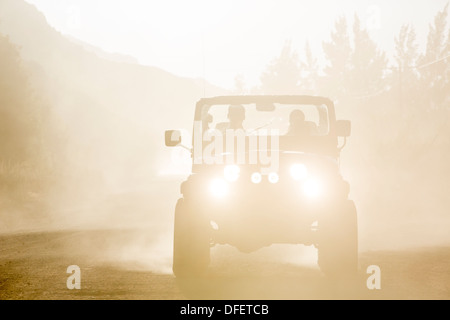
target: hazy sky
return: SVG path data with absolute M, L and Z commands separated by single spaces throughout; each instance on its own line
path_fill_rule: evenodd
M 291 40 L 294 48 L 302 55 L 305 41 L 309 40 L 314 52 L 320 56 L 322 41 L 328 39 L 336 18 L 343 14 L 352 19 L 354 12 L 358 13 L 363 23 L 383 49 L 390 51 L 393 47 L 393 39 L 403 23 L 412 23 L 416 28 L 420 41 L 425 42 L 428 27 L 437 11 L 443 8 L 448 0 L 313 0 L 188 0 L 27 0 L 44 13 L 49 23 L 59 31 L 99 47 L 106 51 L 128 54 L 138 59 L 140 63 L 159 67 L 178 75 L 196 78 L 206 78 L 209 82 L 227 88 L 232 88 L 236 74 L 242 74 L 250 86 L 258 84 L 260 74 L 268 63 L 277 56 L 286 40 Z

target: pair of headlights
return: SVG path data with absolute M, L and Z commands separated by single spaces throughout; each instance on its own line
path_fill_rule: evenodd
M 290 174 L 292 179 L 297 182 L 300 182 L 301 190 L 306 197 L 315 198 L 319 197 L 322 191 L 322 187 L 320 181 L 310 176 L 309 172 L 306 166 L 302 164 L 293 164 L 290 169 Z M 217 198 L 224 198 L 229 194 L 230 188 L 230 183 L 235 182 L 239 179 L 241 171 L 240 167 L 236 165 L 230 165 L 225 167 L 224 172 L 224 178 L 214 179 L 210 185 L 210 193 Z M 256 172 L 251 175 L 251 183 L 257 184 L 261 183 L 263 179 L 262 173 Z M 273 184 L 279 183 L 280 176 L 276 173 L 272 173 L 268 175 L 268 181 Z
M 224 179 L 228 182 L 232 183 L 238 181 L 239 177 L 240 177 L 241 171 L 240 167 L 236 165 L 229 165 L 224 168 Z M 261 183 L 263 179 L 262 173 L 256 172 L 251 175 L 251 179 L 252 183 L 257 184 Z M 276 173 L 272 173 L 268 175 L 268 179 L 270 183 L 275 184 L 279 182 L 279 175 Z

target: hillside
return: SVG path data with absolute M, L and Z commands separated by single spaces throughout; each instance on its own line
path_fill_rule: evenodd
M 155 160 L 159 150 L 163 154 L 167 154 L 162 145 L 164 129 L 175 127 L 189 128 L 195 102 L 203 96 L 204 86 L 202 81 L 178 77 L 155 67 L 142 66 L 135 63 L 113 61 L 109 58 L 105 59 L 98 56 L 101 51 L 74 41 L 61 34 L 48 25 L 44 16 L 33 6 L 21 0 L 1 0 L 0 5 L 0 33 L 7 35 L 12 43 L 20 47 L 21 55 L 32 71 L 31 77 L 36 90 L 44 92 L 67 135 L 70 142 L 65 148 L 69 148 L 70 160 L 77 166 L 86 166 L 94 170 L 101 169 L 109 180 L 116 176 L 133 176 L 132 169 L 137 170 L 142 167 L 148 168 L 148 164 Z M 221 94 L 222 90 L 206 84 L 209 95 Z

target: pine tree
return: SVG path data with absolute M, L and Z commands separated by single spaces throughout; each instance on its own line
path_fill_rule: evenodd
M 247 90 L 245 82 L 245 77 L 241 74 L 239 74 L 235 76 L 234 81 L 234 86 L 233 93 L 238 95 L 242 95 L 247 93 Z
M 49 105 L 45 103 L 44 96 L 40 93 L 35 91 L 29 77 L 28 68 L 24 65 L 18 48 L 11 43 L 7 37 L 0 35 L 0 150 L 0 162 L 6 162 L 20 165 L 24 163 L 30 166 L 47 166 L 50 158 L 55 155 L 54 143 L 60 135 L 56 133 L 56 127 L 52 121 Z
M 418 86 L 418 73 L 415 68 L 419 56 L 418 47 L 416 40 L 416 34 L 414 28 L 409 25 L 403 25 L 397 37 L 395 37 L 395 53 L 394 57 L 396 62 L 393 81 L 394 87 L 398 89 L 399 101 L 401 109 L 404 109 L 405 105 L 412 107 L 417 102 Z
M 425 54 L 420 57 L 419 62 L 420 65 L 419 70 L 421 78 L 421 82 L 423 89 L 426 93 L 426 100 L 430 101 L 433 109 L 444 107 L 449 98 L 450 93 L 449 92 L 450 87 L 449 82 L 449 68 L 448 64 L 449 46 L 450 48 L 447 30 L 447 21 L 449 4 L 447 4 L 442 11 L 440 11 L 435 15 L 434 23 L 430 25 Z
M 297 94 L 299 90 L 300 74 L 300 64 L 297 52 L 292 49 L 291 42 L 287 41 L 282 50 L 280 56 L 272 61 L 260 77 L 262 87 L 261 88 L 264 94 Z
M 353 27 L 354 43 L 354 49 L 351 60 L 352 64 L 351 77 L 351 82 L 352 94 L 358 96 L 372 96 L 380 94 L 385 88 L 384 76 L 387 66 L 387 60 L 384 52 L 379 50 L 376 43 L 371 39 L 367 30 L 362 28 L 359 17 L 355 14 L 355 19 Z
M 10 43 L 7 37 L 0 35 L 0 140 L 0 160 L 24 161 L 30 154 L 36 127 L 36 122 L 32 121 L 36 115 L 31 108 L 30 91 L 27 75 L 23 68 L 20 56 L 17 48 Z
M 347 21 L 345 17 L 340 17 L 335 23 L 335 29 L 331 34 L 331 41 L 323 43 L 323 50 L 328 63 L 324 70 L 325 76 L 322 86 L 325 94 L 335 99 L 344 96 L 348 93 L 348 79 L 351 68 L 351 63 L 352 51 L 348 29 Z
M 397 37 L 395 37 L 395 58 L 398 70 L 405 73 L 409 72 L 412 74 L 416 74 L 410 70 L 414 70 L 419 55 L 418 50 L 418 46 L 416 40 L 416 35 L 415 31 L 413 27 L 409 25 L 403 25 Z
M 439 11 L 436 15 L 434 20 L 434 24 L 430 25 L 429 30 L 427 41 L 426 53 L 422 58 L 422 63 L 429 63 L 442 58 L 442 54 L 444 53 L 446 45 L 446 32 L 448 12 L 448 8 L 449 4 L 447 4 L 442 11 Z
M 305 45 L 305 61 L 301 63 L 301 68 L 302 78 L 300 86 L 303 93 L 308 94 L 315 95 L 313 94 L 318 94 L 319 68 L 317 58 L 315 58 L 311 50 L 310 44 L 308 40 Z

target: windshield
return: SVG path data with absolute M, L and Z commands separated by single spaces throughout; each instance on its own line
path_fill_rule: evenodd
M 250 104 L 230 105 L 204 105 L 201 113 L 203 126 L 203 130 L 215 130 L 224 131 L 230 129 L 243 129 L 247 135 L 255 135 L 264 134 L 264 132 L 271 132 L 271 134 L 288 135 L 324 136 L 329 134 L 329 127 L 328 110 L 326 105 L 282 104 L 276 103 L 269 106 L 260 106 L 254 103 Z

